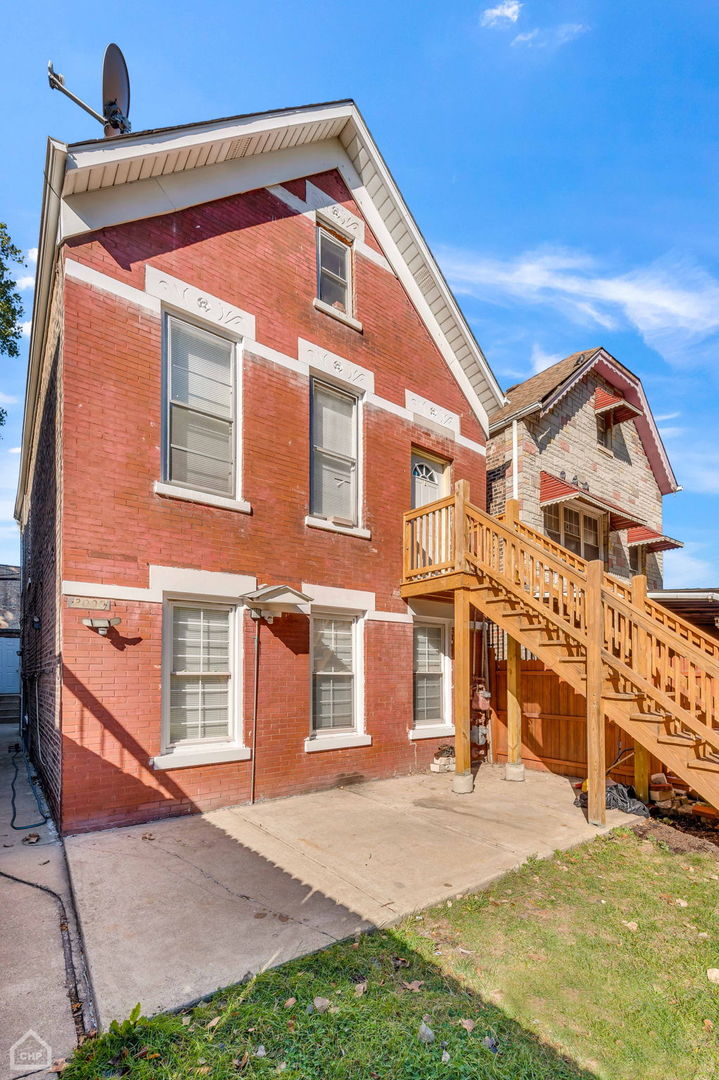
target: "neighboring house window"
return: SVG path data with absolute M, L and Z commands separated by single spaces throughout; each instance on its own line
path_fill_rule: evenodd
M 357 397 L 315 380 L 312 386 L 311 437 L 312 441 L 311 486 L 311 514 L 342 524 L 353 526 L 358 523 L 357 471 L 358 465 L 358 402 Z
M 231 651 L 231 624 L 234 608 L 217 605 L 200 605 L 174 601 L 170 606 L 171 660 L 169 722 L 169 745 L 226 740 L 230 739 L 232 730 L 231 685 L 232 676 Z
M 167 317 L 168 374 L 167 379 L 167 432 L 166 481 L 197 490 L 231 496 L 235 494 L 235 367 L 236 345 L 231 341 L 173 317 Z
M 311 619 L 312 649 L 312 723 L 314 732 L 355 729 L 355 644 L 356 620 L 350 616 L 321 615 Z
M 546 535 L 586 560 L 595 560 L 601 557 L 601 542 L 600 519 L 596 516 L 582 510 L 575 509 L 565 505 L 555 505 L 544 508 L 544 531 Z
M 599 444 L 609 450 L 613 450 L 613 435 L 614 425 L 612 424 L 610 415 L 605 414 L 601 414 L 596 417 L 597 427 L 597 437 Z
M 348 315 L 352 316 L 351 263 L 351 245 L 322 227 L 318 227 L 317 234 L 317 281 L 318 298 L 324 303 Z
M 642 546 L 633 546 L 629 548 L 629 563 L 632 574 L 646 574 L 646 549 Z
M 444 680 L 445 628 L 440 625 L 415 624 L 414 629 L 414 641 L 413 645 L 414 659 L 414 721 L 415 727 L 445 723 L 444 710 Z

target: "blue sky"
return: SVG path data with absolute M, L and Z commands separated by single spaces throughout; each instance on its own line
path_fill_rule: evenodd
M 667 585 L 719 585 L 719 446 L 716 435 L 719 388 L 719 6 L 712 0 L 633 0 L 486 0 L 482 3 L 367 0 L 361 5 L 206 2 L 127 0 L 119 14 L 83 1 L 64 7 L 39 0 L 12 8 L 12 46 L 4 51 L 5 106 L 0 117 L 6 163 L 0 178 L 0 212 L 18 245 L 29 253 L 37 242 L 45 136 L 71 141 L 98 136 L 100 126 L 46 84 L 48 58 L 76 93 L 98 107 L 103 46 L 114 37 L 126 53 L 132 81 L 131 119 L 135 130 L 344 97 L 355 97 L 503 387 L 574 351 L 601 344 L 642 377 L 684 492 L 665 498 L 665 531 L 687 542 L 684 551 L 666 556 Z M 25 374 L 26 341 L 21 362 L 0 358 L 0 401 L 10 413 L 0 444 L 0 561 L 17 561 L 18 541 L 12 518 Z M 23 295 L 31 309 L 33 265 L 29 258 Z

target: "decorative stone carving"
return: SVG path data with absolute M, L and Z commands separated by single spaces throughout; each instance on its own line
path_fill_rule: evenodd
M 255 339 L 255 320 L 254 316 L 208 293 L 147 265 L 146 270 L 145 290 L 149 294 L 155 296 L 173 306 L 230 331 L 240 336 Z
M 416 415 L 423 417 L 442 427 L 451 430 L 456 437 L 460 431 L 460 417 L 456 414 L 437 404 L 416 394 L 405 390 L 405 402 L 406 408 Z
M 374 393 L 374 377 L 373 373 L 317 345 L 302 339 L 298 339 L 298 359 L 313 369 L 327 373 L 335 379 L 360 392 Z

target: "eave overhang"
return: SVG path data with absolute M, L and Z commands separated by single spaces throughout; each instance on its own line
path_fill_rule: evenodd
M 669 550 L 682 548 L 684 543 L 658 532 L 646 526 L 639 526 L 628 530 L 627 542 L 629 547 L 643 547 L 649 552 L 661 552 Z

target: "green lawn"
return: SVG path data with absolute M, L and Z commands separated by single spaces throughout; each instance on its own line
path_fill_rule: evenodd
M 716 1080 L 719 1076 L 719 986 L 707 980 L 707 968 L 719 968 L 719 861 L 707 854 L 674 854 L 663 844 L 620 831 L 548 860 L 531 862 L 485 892 L 411 918 L 392 931 L 375 933 L 270 971 L 183 1014 L 144 1020 L 86 1043 L 67 1066 L 62 1080 L 127 1077 L 131 1080 L 278 1076 L 291 1080 L 474 1080 L 590 1080 Z M 426 1043 L 418 1035 L 423 1021 L 435 1036 Z

